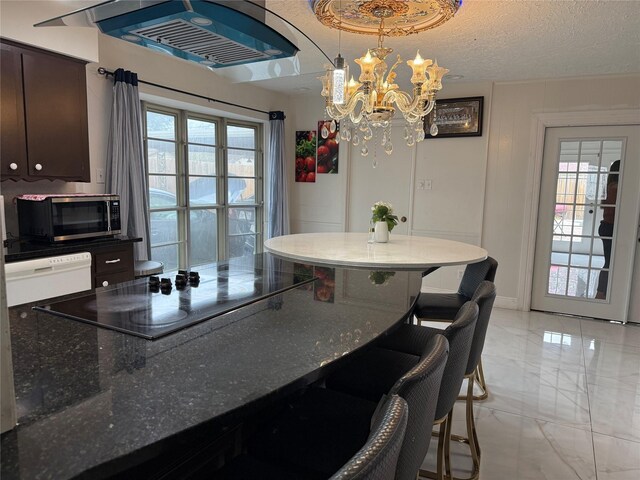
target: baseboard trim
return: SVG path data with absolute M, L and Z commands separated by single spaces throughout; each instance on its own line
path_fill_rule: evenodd
M 497 296 L 494 302 L 494 307 L 501 308 L 513 310 L 519 310 L 518 303 L 518 299 L 513 297 L 507 297 Z
M 513 297 L 507 297 L 497 296 L 494 302 L 494 306 L 497 308 L 501 308 L 513 310 L 519 310 L 518 303 L 518 299 Z M 456 293 L 453 291 L 448 289 L 444 289 L 436 287 L 426 287 L 426 286 L 421 289 L 421 292 L 428 293 Z

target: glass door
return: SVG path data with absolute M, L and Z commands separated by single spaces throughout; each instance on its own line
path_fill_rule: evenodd
M 638 127 L 583 127 L 575 128 L 548 129 L 545 142 L 532 301 L 532 309 L 626 321 L 638 215 Z

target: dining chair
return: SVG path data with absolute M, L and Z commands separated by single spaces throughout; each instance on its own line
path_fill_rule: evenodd
M 211 473 L 210 478 L 225 480 L 243 480 L 251 478 L 257 478 L 265 480 L 296 480 L 313 479 L 348 480 L 386 480 L 394 478 L 398 460 L 405 434 L 409 412 L 407 402 L 398 395 L 392 395 L 382 400 L 371 421 L 371 431 L 365 443 L 345 464 L 329 477 L 325 474 L 290 463 L 281 461 L 272 461 L 245 453 L 228 462 L 221 470 Z M 313 431 L 307 431 L 306 435 L 313 435 Z M 295 455 L 295 449 L 289 453 Z
M 388 387 L 390 380 L 400 367 L 405 365 L 411 357 L 415 357 L 420 354 L 441 334 L 448 340 L 450 351 L 438 394 L 438 399 L 433 423 L 425 427 L 426 435 L 431 435 L 431 425 L 439 426 L 438 435 L 437 472 L 420 471 L 420 475 L 443 480 L 450 470 L 450 439 L 453 408 L 462 384 L 471 348 L 475 326 L 478 316 L 478 305 L 470 300 L 461 307 L 453 322 L 444 330 L 440 330 L 405 324 L 400 327 L 401 332 L 410 330 L 414 335 L 407 336 L 405 343 L 408 347 L 403 351 L 386 348 L 389 344 L 388 340 L 394 337 L 394 333 L 381 340 L 376 348 L 357 358 L 351 363 L 326 379 L 326 387 L 354 395 L 361 395 L 371 399 Z M 371 370 L 379 370 L 378 375 L 372 375 Z M 409 402 L 410 412 L 413 403 Z

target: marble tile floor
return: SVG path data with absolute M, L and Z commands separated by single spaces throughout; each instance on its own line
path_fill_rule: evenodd
M 490 323 L 483 355 L 484 370 L 490 393 L 489 398 L 475 405 L 477 427 L 482 452 L 480 480 L 525 479 L 563 480 L 567 479 L 640 480 L 640 326 L 632 325 L 623 326 L 597 321 L 541 313 L 494 309 Z M 468 447 L 457 443 L 452 448 L 452 462 L 455 477 L 468 477 L 472 465 Z M 457 402 L 454 412 L 453 433 L 465 434 L 464 403 Z M 436 442 L 434 438 L 422 467 L 434 471 Z

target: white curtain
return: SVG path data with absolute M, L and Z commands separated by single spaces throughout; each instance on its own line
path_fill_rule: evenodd
M 115 193 L 120 195 L 120 208 L 123 234 L 132 237 L 141 237 L 143 241 L 135 244 L 135 260 L 150 260 L 150 241 L 148 199 L 148 182 L 146 173 L 142 126 L 142 113 L 138 90 L 137 74 L 121 69 L 114 71 L 113 101 L 107 159 L 107 170 L 106 181 L 107 193 Z
M 288 180 L 286 170 L 284 121 L 285 117 L 284 112 L 279 111 L 269 112 L 270 120 L 269 155 L 268 161 L 269 169 L 269 176 L 270 182 L 268 188 L 268 215 L 269 219 L 268 226 L 267 238 L 275 237 L 289 234 Z

